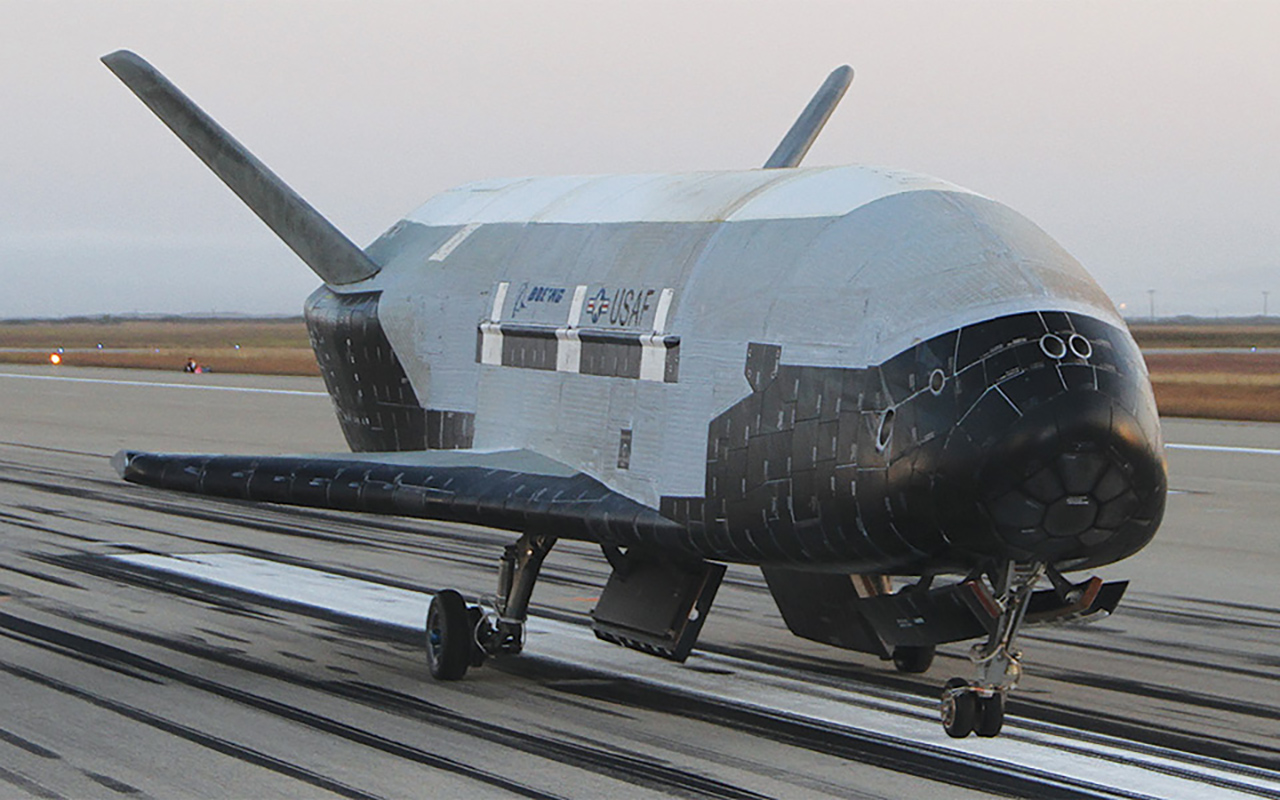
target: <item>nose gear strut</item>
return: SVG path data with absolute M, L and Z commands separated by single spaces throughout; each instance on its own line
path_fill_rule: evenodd
M 999 733 L 1003 724 L 1006 694 L 1016 686 L 1021 675 L 1020 652 L 1015 646 L 1015 639 L 1026 614 L 1035 586 L 1047 569 L 1043 563 L 1021 564 L 1007 562 L 990 576 L 999 613 L 995 626 L 985 642 L 973 646 L 969 656 L 977 668 L 978 678 L 973 681 L 953 677 L 945 685 L 942 696 L 941 713 L 944 729 L 952 738 L 966 738 L 971 732 L 983 737 L 993 737 Z

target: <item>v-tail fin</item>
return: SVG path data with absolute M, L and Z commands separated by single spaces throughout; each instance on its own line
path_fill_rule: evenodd
M 339 285 L 352 283 L 374 276 L 380 269 L 362 250 L 343 234 L 150 64 L 131 51 L 121 50 L 102 57 L 102 62 L 149 108 L 326 283 Z
M 853 80 L 853 69 L 846 64 L 833 70 L 815 94 L 764 165 L 765 169 L 798 167 Z

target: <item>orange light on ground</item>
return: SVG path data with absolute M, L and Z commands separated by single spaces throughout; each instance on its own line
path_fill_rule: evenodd
M 49 357 L 50 363 L 54 365 L 59 365 L 62 361 L 62 357 L 57 353 L 52 353 Z

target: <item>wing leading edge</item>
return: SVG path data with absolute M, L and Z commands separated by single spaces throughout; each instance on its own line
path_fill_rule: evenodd
M 678 535 L 683 528 L 651 508 L 615 492 L 591 476 L 529 451 L 476 452 L 470 451 L 273 456 L 147 453 L 121 450 L 111 460 L 122 479 L 141 485 L 216 497 L 470 523 L 525 533 L 627 546 L 646 543 L 645 539 Z

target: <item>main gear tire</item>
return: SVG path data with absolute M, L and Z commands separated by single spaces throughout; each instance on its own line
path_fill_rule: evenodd
M 474 637 L 467 606 L 461 595 L 455 590 L 442 590 L 434 596 L 429 606 L 426 621 L 426 652 L 428 667 L 431 675 L 435 680 L 452 681 L 462 679 L 471 663 Z
M 903 646 L 894 647 L 892 658 L 897 671 L 909 674 L 918 674 L 926 672 L 931 666 L 935 656 L 936 647 L 932 645 L 916 646 Z

